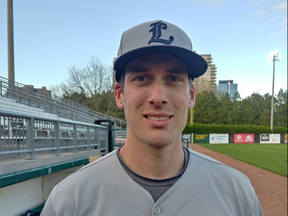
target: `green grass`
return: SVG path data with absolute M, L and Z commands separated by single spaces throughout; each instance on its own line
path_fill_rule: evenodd
M 272 172 L 283 176 L 287 177 L 287 144 L 199 144 L 202 146 L 210 149 L 217 152 L 224 154 L 233 158 L 256 166 Z

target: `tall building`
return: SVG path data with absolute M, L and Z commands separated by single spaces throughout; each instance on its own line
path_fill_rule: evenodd
M 224 94 L 228 93 L 231 98 L 234 98 L 235 95 L 238 91 L 238 84 L 234 83 L 233 84 L 233 80 L 219 80 L 219 85 L 218 83 L 217 89 L 216 96 L 219 97 Z
M 207 61 L 208 65 L 207 71 L 201 77 L 197 78 L 194 79 L 195 86 L 197 94 L 198 93 L 207 90 L 207 91 L 211 91 L 215 93 L 217 88 L 216 87 L 216 68 L 215 64 L 212 64 L 212 59 L 211 54 L 202 54 L 201 56 Z

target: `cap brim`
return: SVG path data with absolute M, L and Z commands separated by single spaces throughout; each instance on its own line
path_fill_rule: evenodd
M 204 74 L 206 71 L 208 67 L 206 60 L 201 56 L 196 53 L 184 48 L 173 46 L 165 46 L 161 45 L 161 46 L 142 47 L 135 50 L 133 50 L 124 54 L 118 58 L 116 60 L 114 64 L 114 69 L 116 72 L 115 77 L 118 82 L 122 74 L 125 70 L 125 66 L 130 62 L 135 59 L 145 55 L 154 54 L 165 54 L 173 56 L 179 59 L 180 60 L 187 66 L 188 70 L 188 76 L 193 79 L 198 77 Z

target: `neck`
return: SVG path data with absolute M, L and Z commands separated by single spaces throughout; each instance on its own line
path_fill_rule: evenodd
M 145 144 L 135 140 L 126 138 L 128 142 L 120 149 L 120 154 L 125 164 L 134 172 L 141 176 L 152 179 L 165 179 L 173 177 L 179 174 L 183 170 L 185 163 L 185 158 L 183 150 L 181 144 L 181 136 L 175 142 L 165 146 L 159 147 L 158 145 L 157 147 Z

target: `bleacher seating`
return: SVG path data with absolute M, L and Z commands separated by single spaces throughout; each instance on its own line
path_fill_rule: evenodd
M 52 118 L 59 117 L 55 114 L 46 113 L 43 109 L 32 107 L 30 107 L 26 105 L 18 103 L 14 100 L 9 98 L 7 98 L 0 96 L 0 109 L 12 111 L 15 111 L 29 113 L 33 114 L 42 115 L 48 117 L 54 117 Z
M 0 109 L 20 111 L 21 110 L 25 111 L 25 113 L 29 113 L 33 112 L 34 114 L 38 112 L 39 114 L 47 116 L 55 117 L 55 116 L 60 118 L 89 123 L 94 123 L 95 119 L 113 119 L 116 127 L 126 127 L 126 122 L 120 119 L 115 118 L 88 108 L 88 107 L 84 105 L 67 99 L 62 97 L 57 96 L 52 93 L 44 87 L 40 89 L 36 89 L 32 86 L 23 84 L 13 81 L 12 81 L 0 76 L 0 97 Z

